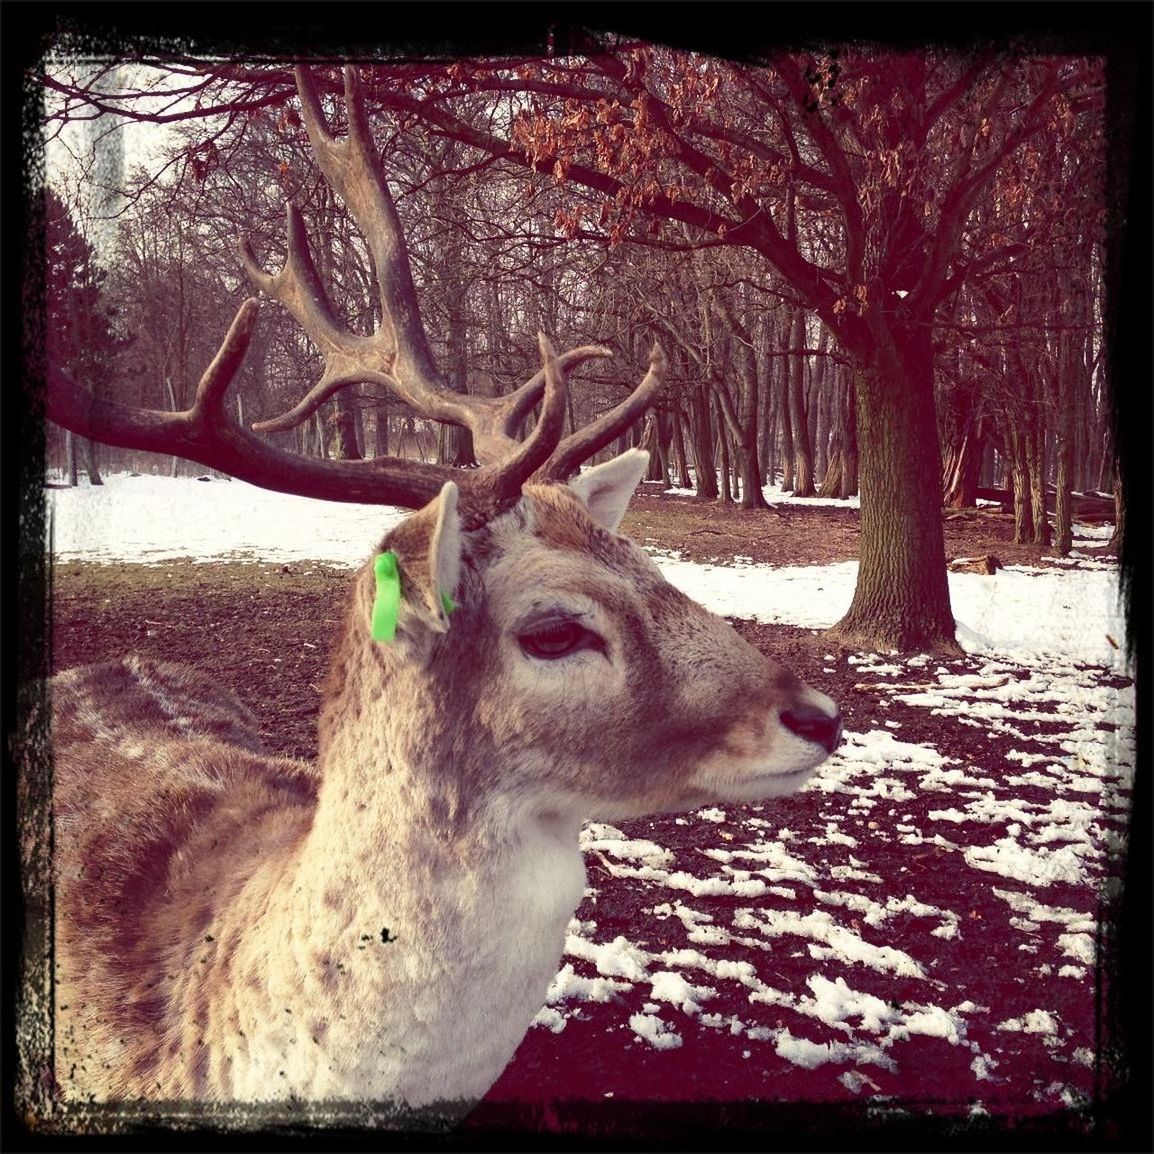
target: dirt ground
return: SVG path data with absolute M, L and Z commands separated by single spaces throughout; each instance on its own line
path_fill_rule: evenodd
M 632 501 L 621 531 L 639 542 L 679 551 L 684 560 L 726 564 L 735 554 L 747 557 L 753 562 L 781 566 L 826 564 L 855 559 L 858 552 L 859 510 L 850 507 L 781 505 L 765 510 L 744 510 L 737 506 L 641 491 Z M 1012 517 L 988 508 L 947 513 L 944 524 L 947 559 L 993 554 L 1004 564 L 1046 564 L 1050 553 L 1039 545 L 1014 545 Z

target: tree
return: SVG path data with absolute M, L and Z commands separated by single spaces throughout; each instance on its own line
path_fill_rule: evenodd
M 417 99 L 405 69 L 374 73 L 379 104 L 489 154 L 601 193 L 600 211 L 578 200 L 565 222 L 574 236 L 599 228 L 611 242 L 645 238 L 643 224 L 675 220 L 697 230 L 701 243 L 746 247 L 760 254 L 835 337 L 858 371 L 857 423 L 862 511 L 861 564 L 854 602 L 834 633 L 853 646 L 955 651 L 941 528 L 941 462 L 934 404 L 933 333 L 938 307 L 968 279 L 1008 259 L 1004 245 L 970 251 L 966 229 L 976 205 L 1008 160 L 1077 104 L 1100 100 L 1100 86 L 1089 61 L 1038 58 L 1014 61 L 983 51 L 964 59 L 930 52 L 897 56 L 860 51 L 776 55 L 768 68 L 749 68 L 643 46 L 631 46 L 589 56 L 510 66 L 474 63 L 422 74 L 422 87 L 438 99 Z M 503 133 L 454 112 L 454 98 L 482 91 L 510 102 Z
M 59 365 L 94 392 L 102 393 L 111 374 L 121 343 L 113 329 L 111 312 L 102 294 L 106 273 L 97 265 L 93 248 L 80 231 L 62 198 L 50 188 L 45 188 L 45 355 L 49 362 Z M 90 484 L 102 485 L 94 444 L 88 440 L 79 437 Z M 69 483 L 76 484 L 76 454 L 78 437 L 65 433 Z

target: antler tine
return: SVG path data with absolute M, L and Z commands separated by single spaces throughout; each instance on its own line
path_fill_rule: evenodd
M 195 451 L 206 449 L 214 440 L 222 418 L 229 420 L 224 405 L 225 394 L 246 354 L 260 306 L 255 298 L 249 298 L 240 307 L 218 351 L 200 379 L 193 408 L 175 413 L 135 408 L 97 397 L 77 383 L 69 374 L 54 364 L 47 366 L 46 413 L 50 420 L 82 436 L 126 448 L 165 452 L 200 460 Z
M 539 400 L 545 387 L 546 375 L 544 366 L 540 371 L 513 392 L 499 399 L 502 408 L 501 421 L 501 431 L 511 439 L 520 423 Z M 595 358 L 608 358 L 612 356 L 611 350 L 601 346 L 582 346 L 560 355 L 557 359 L 561 371 L 566 374 L 573 368 L 587 360 Z
M 519 498 L 523 484 L 550 455 L 560 440 L 564 422 L 567 394 L 563 370 L 552 344 L 544 334 L 538 332 L 538 342 L 543 364 L 542 372 L 544 393 L 541 415 L 529 436 L 523 443 L 509 442 L 517 447 L 501 463 L 476 472 L 479 501 L 466 503 L 463 518 L 467 528 L 478 525 L 515 504 Z
M 474 434 L 474 449 L 482 462 L 499 461 L 516 447 L 515 432 L 520 423 L 543 395 L 545 376 L 544 368 L 512 393 L 496 398 L 474 397 L 473 401 L 486 406 L 485 410 L 472 416 L 469 426 L 453 403 L 454 394 L 447 394 L 434 414 L 424 413 L 439 420 L 471 427 Z M 278 417 L 256 422 L 251 427 L 258 432 L 280 432 L 294 428 L 308 418 L 339 390 L 360 382 L 386 386 L 406 400 L 406 387 L 390 373 L 361 369 L 344 376 L 325 376 L 295 406 Z M 557 359 L 562 371 L 566 372 L 589 359 L 612 356 L 611 350 L 598 346 L 582 346 L 559 355 Z
M 239 253 L 247 274 L 254 287 L 285 306 L 322 352 L 328 366 L 334 357 L 364 353 L 370 350 L 365 338 L 359 338 L 340 327 L 311 253 L 302 216 L 296 206 L 290 203 L 286 207 L 286 261 L 279 273 L 270 274 L 263 269 L 256 259 L 250 238 L 245 237 L 239 243 Z M 377 350 L 381 356 L 382 367 L 387 367 L 388 349 Z
M 422 322 L 405 239 L 379 157 L 373 145 L 357 69 L 347 65 L 343 72 L 348 124 L 346 136 L 338 140 L 328 129 L 313 78 L 305 67 L 295 69 L 304 125 L 325 178 L 345 203 L 369 245 L 373 258 L 384 323 L 370 338 L 338 329 L 311 256 L 299 213 L 289 209 L 289 254 L 284 270 L 274 278 L 262 273 L 245 245 L 246 266 L 257 285 L 286 305 L 325 354 L 325 375 L 302 401 L 279 417 L 253 426 L 260 431 L 284 430 L 305 419 L 339 389 L 360 380 L 387 386 L 423 416 L 468 427 L 473 433 L 475 449 L 482 464 L 499 469 L 486 491 L 504 492 L 509 477 L 526 476 L 525 461 L 534 460 L 529 473 L 541 466 L 549 455 L 540 451 L 552 424 L 543 414 L 529 442 L 518 446 L 515 429 L 548 389 L 549 363 L 555 362 L 559 390 L 563 395 L 565 372 L 586 360 L 612 355 L 601 346 L 582 346 L 558 357 L 551 347 L 542 370 L 514 392 L 499 398 L 468 396 L 447 389 L 437 369 Z M 598 421 L 594 432 L 606 429 L 611 421 Z M 625 425 L 629 413 L 614 411 Z M 579 454 L 587 438 L 572 447 Z M 612 429 L 604 434 L 605 442 L 614 435 Z
M 395 364 L 384 366 L 408 386 L 435 395 L 444 391 L 442 377 L 431 352 L 421 317 L 404 235 L 379 157 L 374 146 L 364 106 L 363 93 L 354 66 L 344 67 L 345 101 L 348 119 L 347 136 L 338 140 L 328 130 L 313 81 L 307 69 L 299 65 L 294 70 L 305 128 L 325 179 L 340 196 L 368 244 L 374 264 L 382 315 L 390 327 Z
M 499 398 L 461 395 L 449 389 L 435 365 L 421 319 L 405 240 L 369 130 L 356 70 L 344 70 L 349 133 L 339 141 L 329 133 L 311 77 L 304 68 L 296 70 L 304 122 L 323 174 L 348 208 L 371 249 L 383 311 L 382 325 L 368 336 L 343 328 L 314 262 L 302 216 L 294 205 L 286 209 L 287 253 L 283 267 L 273 275 L 260 267 L 248 240 L 239 245 L 243 264 L 255 288 L 285 306 L 325 357 L 321 380 L 287 414 L 252 426 L 257 431 L 292 428 L 338 390 L 360 380 L 388 387 L 422 416 L 471 428 L 483 468 L 469 471 L 388 456 L 361 461 L 319 461 L 278 449 L 241 426 L 229 412 L 226 393 L 245 356 L 259 311 L 256 297 L 242 303 L 218 352 L 202 376 L 192 408 L 176 413 L 127 406 L 95 396 L 57 366 L 48 366 L 47 417 L 78 434 L 121 447 L 177 455 L 268 489 L 329 500 L 420 507 L 437 496 L 447 479 L 458 483 L 465 524 L 478 525 L 515 503 L 527 478 L 560 479 L 635 419 L 660 388 L 665 362 L 659 346 L 655 346 L 649 375 L 627 400 L 584 430 L 562 441 L 566 401 L 565 372 L 589 359 L 611 355 L 601 346 L 581 346 L 559 356 L 546 338 L 539 335 L 542 369 L 511 394 Z M 525 442 L 515 441 L 516 428 L 540 398 L 543 411 Z
M 650 355 L 650 366 L 643 380 L 631 394 L 616 407 L 563 440 L 549 458 L 533 476 L 533 481 L 566 480 L 580 464 L 609 443 L 637 419 L 652 404 L 663 387 L 668 367 L 668 360 L 660 343 L 655 342 Z

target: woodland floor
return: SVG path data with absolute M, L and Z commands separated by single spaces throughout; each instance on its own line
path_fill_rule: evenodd
M 313 728 L 333 629 L 341 615 L 349 571 L 319 564 L 186 563 L 152 565 L 61 563 L 54 567 L 52 597 L 52 665 L 57 670 L 131 652 L 209 667 L 256 712 L 269 750 L 306 759 L 316 754 Z M 821 1101 L 836 1110 L 862 1101 L 821 1068 L 807 1069 L 773 1058 L 749 1061 L 750 1042 L 725 1030 L 697 1028 L 683 1049 L 665 1052 L 646 1045 L 621 1025 L 644 999 L 639 988 L 636 1006 L 618 1013 L 612 1028 L 575 1013 L 562 1033 L 535 1028 L 491 1096 L 497 1118 L 503 1103 L 535 1104 L 565 1097 L 598 1101 L 613 1097 L 683 1105 L 704 1099 L 750 1102 L 765 1096 L 800 1103 Z M 643 493 L 633 503 L 622 530 L 640 542 L 680 551 L 684 559 L 724 564 L 736 554 L 774 565 L 824 564 L 856 557 L 858 511 L 819 506 L 754 512 Z M 877 900 L 913 893 L 959 912 L 968 936 L 964 946 L 922 936 L 918 940 L 941 949 L 939 977 L 958 967 L 960 995 L 1012 1017 L 1043 1005 L 1013 929 L 1004 942 L 970 928 L 1004 926 L 1009 912 L 989 876 L 972 871 L 928 838 L 920 849 L 902 849 L 896 837 L 880 852 L 892 858 Z M 737 621 L 738 632 L 840 702 L 848 731 L 869 731 L 882 718 L 900 718 L 902 742 L 927 744 L 977 778 L 1006 776 L 1008 752 L 1023 749 L 1022 740 L 955 725 L 951 718 L 897 701 L 880 676 L 864 676 L 861 665 L 812 630 Z M 1094 1096 L 1094 1073 L 1058 1055 L 1034 1034 L 990 1033 L 989 1056 L 1035 1073 L 997 1090 L 997 1080 L 978 1086 L 988 1110 L 1020 1116 Z M 900 1104 L 907 1094 L 964 1116 L 973 1099 L 972 1051 L 920 1039 L 906 1045 L 901 1074 L 866 1065 L 880 1104 Z M 653 919 L 662 894 L 638 881 L 616 882 L 590 861 L 590 884 L 598 894 L 577 916 L 597 919 L 601 938 L 623 933 L 650 950 L 685 946 L 678 918 Z M 726 825 L 668 819 L 625 823 L 627 836 L 654 838 L 676 856 L 679 869 L 702 871 L 703 845 L 727 846 L 768 822 L 746 817 Z M 1044 549 L 1012 544 L 1012 517 L 983 511 L 945 521 L 948 557 L 994 554 L 1006 564 L 1046 564 Z M 1065 980 L 1059 1016 L 1071 1039 L 1094 1048 L 1096 1006 L 1092 966 L 1083 985 Z M 765 816 L 796 831 L 824 831 L 835 795 L 803 793 L 767 808 Z M 770 975 L 781 988 L 804 991 L 810 957 L 774 953 Z M 866 976 L 865 986 L 891 1002 L 910 996 L 910 982 Z M 903 819 L 918 824 L 922 807 L 946 804 L 940 794 L 901 802 Z M 1041 740 L 1060 729 L 1060 719 L 1036 716 L 1022 727 Z M 1079 904 L 1077 895 L 1052 886 L 1045 898 L 1057 908 Z M 532 1117 L 552 1130 L 582 1127 L 547 1112 Z M 738 986 L 732 1008 L 749 1017 L 751 998 Z M 864 820 L 852 829 L 858 839 L 885 833 Z M 908 949 L 902 920 L 885 942 Z M 1043 1091 L 1056 1077 L 1069 1091 L 1061 1101 Z M 734 945 L 732 955 L 770 966 L 765 958 Z M 973 659 L 943 663 L 952 671 L 974 673 Z M 839 862 L 846 851 L 835 844 L 820 852 Z M 721 994 L 706 1006 L 714 1012 L 728 1009 Z M 1101 671 L 1103 687 L 1126 683 Z

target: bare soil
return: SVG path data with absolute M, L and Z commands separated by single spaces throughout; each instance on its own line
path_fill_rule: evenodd
M 736 505 L 717 502 L 699 502 L 690 497 L 645 493 L 644 489 L 632 500 L 621 531 L 641 543 L 678 551 L 685 560 L 725 564 L 738 554 L 758 563 L 780 566 L 829 564 L 855 559 L 858 554 L 859 511 L 851 507 L 779 505 L 766 510 L 745 510 Z M 1052 561 L 1052 553 L 1043 546 L 1013 543 L 1013 517 L 986 508 L 946 513 L 944 523 L 946 555 L 949 560 L 993 554 L 1004 564 L 1044 565 Z

